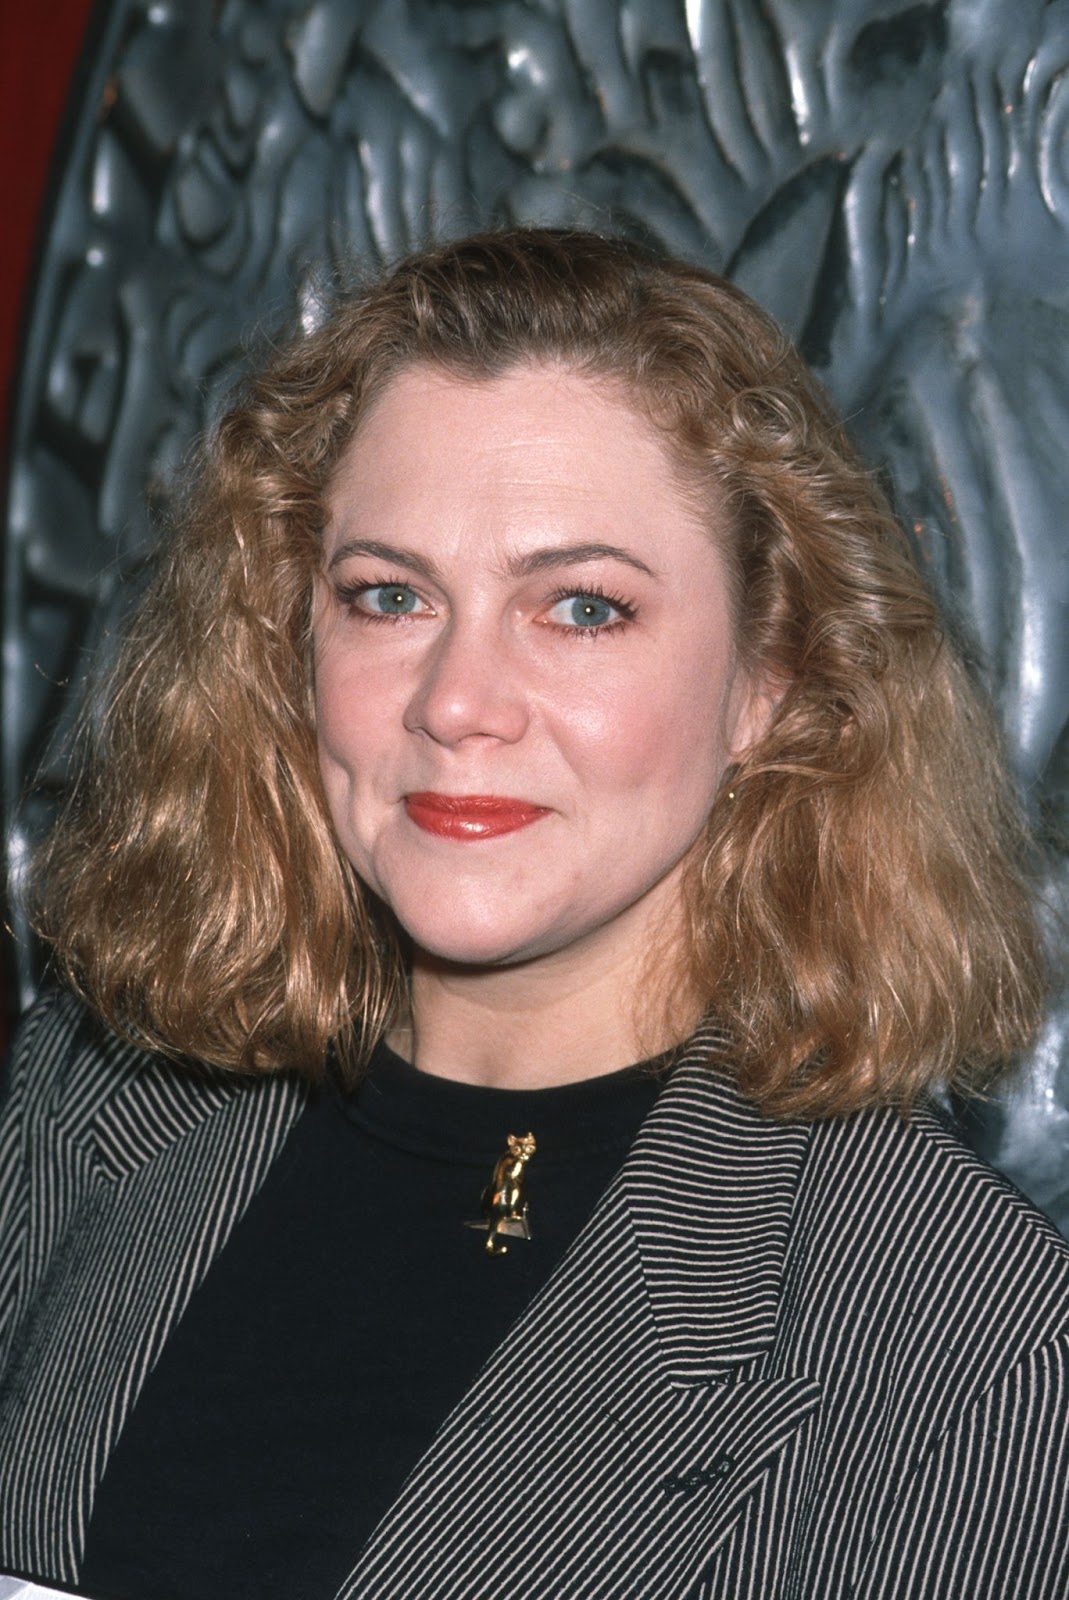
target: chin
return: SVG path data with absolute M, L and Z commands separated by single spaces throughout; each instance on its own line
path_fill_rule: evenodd
M 436 961 L 453 966 L 474 968 L 516 965 L 545 953 L 546 949 L 528 942 L 507 937 L 494 930 L 473 930 L 463 933 L 454 926 L 447 931 L 405 927 L 415 946 Z
M 426 905 L 410 908 L 400 904 L 394 904 L 394 914 L 415 946 L 437 961 L 464 967 L 495 967 L 515 965 L 553 953 L 571 942 L 567 932 L 510 916 L 500 908 L 497 915 L 479 914 L 453 900 L 441 913 Z

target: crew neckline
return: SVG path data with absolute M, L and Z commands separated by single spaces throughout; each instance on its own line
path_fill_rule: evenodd
M 668 1078 L 670 1057 L 660 1057 L 580 1081 L 538 1089 L 513 1089 L 476 1085 L 423 1073 L 383 1042 L 377 1047 L 365 1075 L 353 1092 L 340 1098 L 346 1116 L 369 1136 L 408 1151 L 448 1163 L 483 1167 L 499 1158 L 508 1134 L 536 1134 L 539 1166 L 603 1152 L 626 1152 Z

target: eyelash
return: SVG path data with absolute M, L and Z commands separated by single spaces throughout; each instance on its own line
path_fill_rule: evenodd
M 599 600 L 610 606 L 619 613 L 618 617 L 610 622 L 586 628 L 567 627 L 560 624 L 546 624 L 563 634 L 576 639 L 593 640 L 603 634 L 612 635 L 620 631 L 633 621 L 637 613 L 637 608 L 618 594 L 612 593 L 597 584 L 581 588 L 562 586 L 549 597 L 550 610 L 565 599 L 592 599 Z
M 610 635 L 617 633 L 633 621 L 638 612 L 635 605 L 600 585 L 596 584 L 580 588 L 561 586 L 548 597 L 549 610 L 567 599 L 590 599 L 602 601 L 620 614 L 610 622 L 585 628 L 569 627 L 562 624 L 546 623 L 556 632 L 576 639 L 593 640 L 603 634 Z M 376 589 L 404 589 L 414 593 L 410 581 L 401 578 L 381 576 L 365 581 L 335 584 L 335 592 L 338 602 L 355 610 L 364 622 L 391 623 L 404 618 L 405 614 L 377 612 L 360 608 L 358 602 L 362 596 Z
M 415 593 L 409 580 L 381 575 L 370 580 L 335 584 L 335 594 L 339 604 L 354 609 L 363 621 L 375 623 L 392 623 L 405 617 L 404 613 L 375 612 L 361 608 L 358 603 L 361 597 L 377 589 L 402 589 Z

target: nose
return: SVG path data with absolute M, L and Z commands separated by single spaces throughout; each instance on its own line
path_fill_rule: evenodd
M 406 709 L 403 723 L 409 732 L 421 732 L 443 746 L 453 746 L 467 739 L 482 737 L 513 744 L 523 736 L 529 721 L 529 706 L 516 662 L 510 660 L 506 642 L 487 629 L 460 625 L 455 621 L 436 639 L 420 663 L 418 679 Z

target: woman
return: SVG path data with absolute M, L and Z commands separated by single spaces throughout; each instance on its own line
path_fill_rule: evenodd
M 445 246 L 407 261 L 273 359 L 205 446 L 196 487 L 85 741 L 70 805 L 40 863 L 37 919 L 75 993 L 37 1008 L 16 1051 L 6 1112 L 1 1554 L 7 1565 L 113 1595 L 576 1596 L 1057 1596 L 1067 1583 L 1065 1388 L 1069 1302 L 1065 1247 L 1023 1199 L 961 1147 L 927 1102 L 934 1082 L 980 1083 L 1033 1035 L 1042 989 L 1018 831 L 993 737 L 883 501 L 784 337 L 742 294 L 710 274 L 589 235 L 519 230 Z

